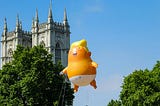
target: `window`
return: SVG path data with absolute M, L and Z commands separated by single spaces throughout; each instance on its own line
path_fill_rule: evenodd
M 58 43 L 56 43 L 55 54 L 55 62 L 57 63 L 61 61 L 61 51 L 60 44 Z
M 41 44 L 44 48 L 45 46 L 45 44 L 43 40 L 40 42 L 40 46 Z
M 8 51 L 8 55 L 11 57 L 13 54 L 13 52 L 11 48 L 9 48 Z
M 12 59 L 13 52 L 11 48 L 9 48 L 8 51 L 8 55 L 9 63 Z

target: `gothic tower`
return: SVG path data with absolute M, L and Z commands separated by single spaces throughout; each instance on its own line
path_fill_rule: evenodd
M 19 22 L 19 17 L 17 14 L 16 25 L 15 30 L 10 32 L 8 32 L 7 25 L 6 17 L 4 23 L 4 27 L 2 35 L 2 42 L 1 40 L 2 48 L 1 46 L 2 55 L 1 60 L 2 58 L 2 62 L 1 66 L 2 66 L 7 63 L 11 61 L 12 59 L 12 55 L 14 50 L 16 50 L 17 45 L 21 45 L 26 47 L 27 46 L 31 47 L 31 33 L 26 31 L 22 30 L 22 24 L 20 20 Z
M 68 53 L 70 45 L 70 27 L 68 23 L 66 9 L 64 11 L 64 18 L 63 22 L 60 23 L 53 20 L 52 11 L 52 3 L 50 3 L 47 21 L 43 23 L 41 23 L 39 22 L 38 9 L 36 9 L 36 13 L 34 19 L 33 17 L 32 23 L 31 32 L 29 32 L 22 30 L 22 24 L 20 20 L 19 22 L 19 17 L 17 14 L 16 26 L 15 30 L 10 32 L 8 32 L 6 19 L 5 17 L 4 25 L 4 29 L 2 35 L 2 65 L 3 65 L 8 62 L 11 61 L 12 57 L 12 52 L 17 48 L 15 47 L 19 44 L 20 45 L 27 46 L 31 47 L 39 45 L 43 45 L 48 51 L 49 53 L 53 54 L 53 61 L 54 63 L 61 62 L 63 66 L 66 66 L 68 61 Z
M 41 23 L 39 23 L 38 12 L 38 10 L 36 10 L 36 14 L 34 19 L 33 17 L 32 26 L 32 47 L 38 45 L 44 45 L 49 52 L 49 53 L 53 54 L 53 61 L 54 63 L 61 62 L 63 66 L 66 66 L 67 64 L 68 56 L 68 52 L 70 45 L 70 27 L 67 20 L 66 10 L 64 10 L 64 19 L 63 23 L 59 23 L 54 21 L 53 18 L 52 13 L 52 9 L 51 2 L 49 9 L 47 22 Z

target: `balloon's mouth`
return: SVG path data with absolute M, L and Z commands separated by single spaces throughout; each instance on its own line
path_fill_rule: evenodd
M 77 52 L 73 52 L 73 55 L 77 55 Z

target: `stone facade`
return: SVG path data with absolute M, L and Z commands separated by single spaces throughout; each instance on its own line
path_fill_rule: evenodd
M 16 50 L 16 46 L 19 45 L 31 47 L 39 45 L 44 45 L 44 46 L 49 52 L 49 53 L 53 54 L 53 62 L 56 63 L 59 61 L 61 62 L 63 66 L 67 66 L 68 54 L 69 49 L 70 45 L 70 27 L 68 23 L 66 12 L 66 10 L 64 10 L 64 18 L 62 23 L 55 22 L 52 17 L 52 9 L 50 5 L 49 10 L 47 22 L 41 23 L 39 23 L 38 10 L 36 10 L 36 14 L 32 21 L 32 27 L 30 32 L 24 31 L 22 28 L 22 24 L 20 20 L 19 22 L 19 16 L 17 15 L 16 23 L 16 27 L 14 31 L 8 32 L 7 23 L 6 19 L 5 17 L 4 24 L 4 29 L 2 35 L 2 39 L 1 44 L 2 44 L 1 48 L 2 54 L 1 60 L 2 58 L 2 62 L 1 66 L 11 61 L 12 59 L 12 55 L 14 50 Z

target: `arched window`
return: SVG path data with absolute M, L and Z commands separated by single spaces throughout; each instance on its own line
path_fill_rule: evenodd
M 9 47 L 8 52 L 9 57 L 11 57 L 13 54 L 13 52 L 11 48 L 10 49 Z
M 44 48 L 45 46 L 45 44 L 43 40 L 40 42 L 40 46 L 41 44 Z
M 55 54 L 55 61 L 57 64 L 60 60 L 61 62 L 61 48 L 59 43 L 56 43 Z
M 8 61 L 10 62 L 12 59 L 13 52 L 11 48 L 9 48 L 8 51 Z

